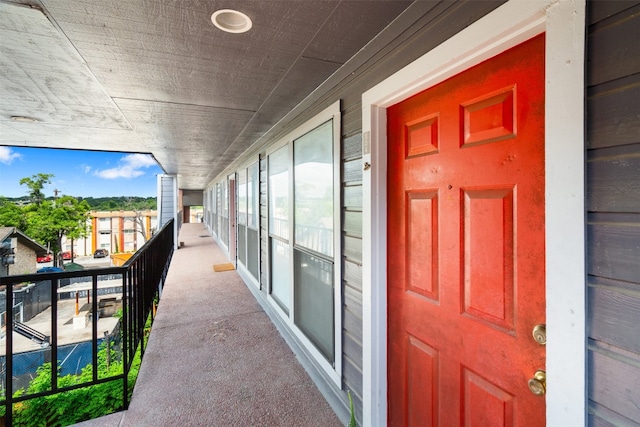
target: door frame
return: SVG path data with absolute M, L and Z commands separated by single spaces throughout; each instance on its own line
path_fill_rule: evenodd
M 533 1 L 511 0 L 490 13 L 363 94 L 362 101 L 363 165 L 369 164 L 363 175 L 363 426 L 384 426 L 387 421 L 387 370 L 386 195 L 386 108 L 399 102 L 541 33 L 545 33 L 545 208 L 547 352 L 546 370 L 547 374 L 546 414 L 548 426 L 573 425 L 586 425 L 586 328 L 584 172 L 584 88 L 585 0 L 555 0 Z

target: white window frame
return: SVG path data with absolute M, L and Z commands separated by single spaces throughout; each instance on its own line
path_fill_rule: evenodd
M 341 216 L 341 157 L 340 153 L 341 141 L 341 120 L 340 101 L 337 101 L 271 146 L 266 151 L 267 158 L 272 153 L 287 145 L 290 164 L 289 173 L 289 193 L 291 197 L 291 202 L 289 206 L 289 238 L 290 258 L 289 262 L 290 290 L 290 306 L 288 315 L 271 296 L 271 245 L 267 244 L 267 275 L 268 286 L 267 299 L 275 311 L 282 319 L 313 358 L 318 365 L 337 386 L 341 388 L 342 378 L 342 258 L 341 235 L 342 231 Z M 293 164 L 293 141 L 330 120 L 333 122 L 334 202 L 334 252 L 333 256 L 334 264 L 334 364 L 329 363 L 324 356 L 306 336 L 294 323 L 295 306 L 294 291 L 294 235 Z M 267 240 L 270 236 L 269 223 L 269 205 L 267 202 Z M 267 162 L 267 177 L 268 175 L 268 160 Z
M 362 101 L 363 133 L 363 163 L 371 164 L 370 172 L 364 172 L 363 180 L 363 426 L 386 426 L 387 412 L 386 237 L 386 108 L 539 34 L 545 32 L 545 176 L 546 254 L 547 374 L 546 417 L 548 426 L 586 425 L 586 312 L 584 206 L 584 82 L 585 0 L 545 0 L 533 1 L 511 0 L 460 32 L 434 49 L 363 94 Z
M 248 170 L 250 166 L 257 165 L 258 176 L 257 187 L 257 192 L 256 209 L 257 223 L 256 225 L 258 233 L 258 277 L 256 278 L 250 273 L 247 266 L 239 261 L 238 257 L 237 270 L 242 278 L 247 282 L 251 283 L 259 289 L 261 280 L 260 276 L 261 254 L 261 237 L 260 232 L 261 228 L 260 203 L 260 172 L 260 157 L 251 157 L 251 159 L 241 164 L 236 171 L 236 177 L 243 171 L 245 173 L 247 189 L 247 217 L 245 226 L 247 230 L 245 234 L 246 244 L 248 241 L 248 231 L 249 227 L 248 222 L 248 179 L 249 177 Z M 247 252 L 246 262 L 248 262 L 248 246 L 246 246 Z M 238 222 L 236 225 L 236 231 L 239 225 Z M 239 184 L 239 179 L 237 179 L 236 184 Z M 236 198 L 238 198 L 238 194 L 236 192 Z

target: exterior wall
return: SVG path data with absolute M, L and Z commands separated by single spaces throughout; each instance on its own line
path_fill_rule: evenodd
M 267 311 L 268 273 L 267 200 L 266 148 L 337 100 L 342 100 L 341 112 L 342 130 L 341 152 L 342 174 L 341 178 L 342 250 L 342 292 L 343 296 L 342 319 L 342 383 L 339 390 L 319 372 L 313 372 L 314 366 L 313 361 L 305 366 L 330 402 L 337 399 L 344 406 L 342 411 L 334 407 L 339 414 L 344 413 L 347 407 L 346 390 L 352 391 L 358 420 L 362 420 L 363 373 L 362 268 L 362 130 L 361 97 L 362 93 L 441 43 L 461 29 L 493 10 L 503 2 L 416 2 L 386 33 L 362 60 L 352 73 L 345 73 L 340 79 L 333 82 L 330 89 L 298 115 L 258 144 L 212 182 L 205 192 L 212 192 L 213 186 L 251 157 L 260 154 L 260 161 L 261 277 L 260 291 L 256 293 Z M 214 218 L 212 214 L 205 212 L 205 218 Z M 207 223 L 208 228 L 213 231 L 213 224 Z
M 37 264 L 37 258 L 38 254 L 43 255 L 46 253 L 46 248 L 33 241 L 21 232 L 13 227 L 0 227 L 0 235 L 5 236 L 0 238 L 0 241 L 10 241 L 13 249 L 13 264 L 4 264 L 5 259 L 3 256 L 0 265 L 0 277 L 9 275 L 28 274 L 36 273 L 37 269 L 40 268 Z
M 172 219 L 175 219 L 174 239 L 177 249 L 179 244 L 178 239 L 178 232 L 182 224 L 182 200 L 180 193 L 177 189 L 177 180 L 176 176 L 170 175 L 157 175 L 158 213 L 158 223 L 157 230 L 159 230 L 168 222 Z
M 36 261 L 36 253 L 29 247 L 23 243 L 18 237 L 15 252 L 15 262 L 13 265 L 9 265 L 9 272 L 11 275 L 22 274 L 30 274 L 35 273 L 38 268 Z
M 587 96 L 587 248 L 588 277 L 587 281 L 588 303 L 588 396 L 589 426 L 610 426 L 615 425 L 640 426 L 640 282 L 640 120 L 640 6 L 640 2 L 623 1 L 617 2 L 590 1 L 588 5 Z

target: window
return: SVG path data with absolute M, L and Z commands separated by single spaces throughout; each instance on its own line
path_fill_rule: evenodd
M 294 271 L 294 290 L 296 309 L 294 319 L 295 323 L 321 351 L 328 360 L 333 360 L 334 345 L 333 296 L 334 292 L 333 265 L 334 241 L 333 236 L 334 222 L 333 163 L 333 122 L 329 121 L 293 142 L 294 154 L 294 216 L 295 220 Z
M 218 184 L 220 188 L 219 187 L 220 214 L 219 233 L 219 237 L 223 244 L 229 247 L 229 200 L 228 181 L 224 180 Z
M 268 153 L 267 161 L 268 177 L 268 210 L 270 295 L 294 330 L 330 374 L 338 381 L 341 369 L 340 346 L 340 309 L 341 304 L 340 281 L 340 246 L 337 236 L 340 229 L 339 200 L 339 141 L 340 117 L 339 104 L 337 103 L 298 130 Z
M 259 283 L 259 253 L 260 249 L 258 221 L 258 206 L 259 174 L 258 163 L 256 162 L 246 168 L 240 170 L 237 174 L 238 226 L 237 225 L 238 253 L 238 260 L 240 264 L 244 266 L 254 279 Z
M 238 260 L 242 265 L 246 265 L 246 233 L 247 211 L 247 185 L 246 168 L 237 173 L 237 200 L 238 204 L 237 209 L 238 215 L 237 234 L 238 248 L 237 246 Z
M 288 314 L 290 305 L 289 252 L 289 225 L 288 220 L 290 207 L 289 200 L 289 160 L 288 145 L 274 152 L 268 157 L 269 195 L 269 227 L 271 254 L 271 267 L 270 271 L 271 295 L 284 311 Z

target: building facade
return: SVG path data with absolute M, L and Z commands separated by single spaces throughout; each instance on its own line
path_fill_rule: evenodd
M 490 425 L 640 425 L 640 343 L 638 339 L 640 268 L 638 221 L 640 195 L 638 101 L 640 5 L 636 2 L 510 1 L 500 4 L 468 1 L 449 8 L 445 17 L 426 4 L 414 22 L 387 27 L 381 40 L 356 56 L 298 108 L 298 114 L 257 143 L 214 180 L 204 192 L 205 223 L 264 308 L 285 335 L 334 408 L 346 407 L 346 392 L 351 390 L 362 425 L 460 425 L 465 417 Z
M 90 227 L 90 233 L 86 238 L 77 240 L 63 239 L 62 246 L 62 252 L 74 250 L 74 256 L 90 256 L 98 249 L 107 249 L 110 253 L 135 252 L 149 239 L 157 228 L 157 211 L 146 210 L 148 211 L 92 211 L 87 226 Z

